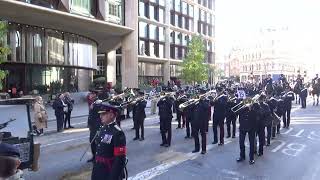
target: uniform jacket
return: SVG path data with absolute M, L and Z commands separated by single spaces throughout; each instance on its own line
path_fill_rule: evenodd
M 118 180 L 122 176 L 123 170 L 125 166 L 126 160 L 126 140 L 124 132 L 120 128 L 114 121 L 112 124 L 106 125 L 101 128 L 99 133 L 96 139 L 97 149 L 94 163 L 92 173 L 92 180 Z
M 179 98 L 180 97 L 177 98 L 175 102 L 175 106 L 177 111 L 180 111 L 179 106 L 181 104 L 189 100 L 188 99 L 184 94 L 184 96 Z
M 270 118 L 271 114 L 271 111 L 268 104 L 264 102 L 263 103 L 259 103 L 260 108 L 259 113 L 259 118 L 257 118 L 257 122 L 256 123 L 258 128 L 261 128 L 267 126 L 272 125 L 272 119 Z
M 136 102 L 133 106 L 133 119 L 134 121 L 139 120 L 144 120 L 142 119 L 146 118 L 145 110 L 147 102 L 146 100 L 140 100 Z
M 200 128 L 204 128 L 207 129 L 209 119 L 210 115 L 210 111 L 209 110 L 211 107 L 208 100 L 206 99 L 202 100 L 198 100 L 200 101 L 196 104 L 195 105 L 193 112 L 192 125 Z
M 237 116 L 236 113 L 235 114 L 232 110 L 231 111 L 232 107 L 236 106 L 238 102 L 237 101 L 234 97 L 234 99 L 232 98 L 227 101 L 226 110 L 226 118 L 229 119 L 236 119 Z
M 282 94 L 286 96 L 283 97 L 285 108 L 287 109 L 292 107 L 292 101 L 296 100 L 295 99 L 294 94 L 292 91 L 287 92 L 289 93 L 284 93 Z
M 216 101 L 211 101 L 210 105 L 214 106 L 213 121 L 215 123 L 219 123 L 223 122 L 226 116 L 227 99 L 227 96 L 226 95 L 222 95 L 222 96 L 215 100 Z
M 244 108 L 238 111 L 239 119 L 239 129 L 245 131 L 252 131 L 256 130 L 256 121 L 259 115 L 259 110 L 258 112 L 257 108 L 252 108 L 250 111 L 249 107 L 244 107 Z
M 302 97 L 306 98 L 308 96 L 308 92 L 307 88 L 305 88 L 301 90 L 300 97 Z
M 158 102 L 157 105 L 159 108 L 159 113 L 160 119 L 164 118 L 168 119 L 172 119 L 173 118 L 172 113 L 172 109 L 173 103 L 172 99 L 171 99 L 168 97 L 163 97 L 165 98 L 161 98 Z

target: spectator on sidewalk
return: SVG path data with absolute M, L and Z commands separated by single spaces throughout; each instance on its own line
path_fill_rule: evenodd
M 42 129 L 47 128 L 47 124 L 48 118 L 47 112 L 43 103 L 43 100 L 41 96 L 37 96 L 35 99 L 34 108 L 34 119 L 36 130 L 36 132 L 38 136 L 43 135 L 44 130 Z
M 73 109 L 74 100 L 71 97 L 69 92 L 65 92 L 64 95 L 64 102 L 67 106 L 63 109 L 65 109 L 64 113 L 65 117 L 64 122 L 64 129 L 66 129 L 70 128 L 74 128 L 75 127 L 71 126 L 70 117 L 71 119 L 71 113 Z M 68 128 L 67 127 L 67 121 L 68 123 Z
M 55 110 L 55 114 L 57 122 L 57 131 L 60 132 L 63 130 L 64 113 L 64 107 L 66 107 L 68 106 L 64 103 L 63 98 L 64 100 L 64 96 L 63 94 L 59 94 L 57 98 L 55 100 L 53 104 L 53 109 Z

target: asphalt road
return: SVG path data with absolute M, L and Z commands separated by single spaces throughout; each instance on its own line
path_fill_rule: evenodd
M 247 160 L 237 164 L 236 159 L 239 155 L 239 150 L 238 137 L 234 139 L 225 139 L 225 146 L 212 145 L 212 129 L 210 128 L 208 136 L 208 152 L 204 155 L 191 153 L 194 147 L 194 143 L 192 139 L 184 139 L 185 133 L 184 129 L 175 130 L 177 122 L 173 121 L 173 131 L 172 146 L 169 148 L 159 147 L 161 138 L 159 131 L 158 116 L 147 117 L 145 125 L 145 141 L 133 141 L 134 133 L 131 129 L 132 125 L 132 120 L 127 120 L 121 124 L 127 136 L 128 157 L 129 161 L 128 166 L 129 180 L 145 180 L 149 179 L 170 180 L 185 179 L 220 180 L 272 180 L 320 180 L 320 114 L 319 116 L 320 107 L 312 106 L 309 99 L 309 105 L 306 110 L 295 106 L 292 111 L 292 121 L 290 129 L 281 129 L 281 134 L 274 139 L 269 147 L 265 147 L 264 156 L 260 157 L 256 157 L 256 162 L 253 166 L 248 164 L 248 147 L 247 150 Z M 85 155 L 84 160 L 80 162 L 80 157 L 85 150 L 88 144 L 88 131 L 85 127 L 86 118 L 73 119 L 76 128 L 60 133 L 51 134 L 37 138 L 36 141 L 41 143 L 40 171 L 36 172 L 26 172 L 25 178 L 33 180 L 78 179 L 88 179 L 91 164 L 84 162 L 92 156 L 89 150 Z M 79 175 L 80 172 L 86 175 L 81 176 L 74 176 L 74 174 Z

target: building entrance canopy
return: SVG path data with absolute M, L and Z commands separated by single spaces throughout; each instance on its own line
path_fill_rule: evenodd
M 93 40 L 98 43 L 98 52 L 105 52 L 114 48 L 120 43 L 123 37 L 133 31 L 133 29 L 100 20 L 97 20 L 93 18 L 76 15 L 60 11 L 38 6 L 17 1 L 9 0 L 0 0 L 0 17 L 6 20 L 24 24 L 54 29 L 62 31 L 76 34 L 84 36 Z

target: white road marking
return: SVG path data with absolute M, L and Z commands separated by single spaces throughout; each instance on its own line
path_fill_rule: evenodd
M 280 143 L 277 147 L 270 151 L 272 152 L 276 152 L 282 148 L 284 146 L 285 146 L 286 143 L 284 141 L 280 140 L 274 140 L 270 143 L 272 144 L 276 142 L 280 142 Z
M 283 134 L 287 134 L 293 130 L 294 129 L 290 127 L 286 132 L 280 133 Z
M 135 176 L 127 178 L 129 179 L 127 180 L 149 180 L 166 172 L 172 167 L 176 166 L 188 160 L 193 160 L 197 158 L 202 154 L 199 153 L 188 153 L 184 155 L 179 160 L 171 161 L 173 162 L 164 163 L 152 168 L 137 174 Z M 219 147 L 216 145 L 209 144 L 208 146 L 207 144 L 207 152 L 215 147 Z M 230 140 L 226 140 L 224 144 L 228 144 L 232 142 L 234 142 Z
M 291 136 L 298 137 L 302 137 L 301 134 L 306 130 L 303 129 L 301 130 L 296 134 L 295 135 L 291 135 Z
M 82 140 L 80 139 L 85 139 L 89 138 L 89 136 L 85 136 L 83 137 L 75 138 L 66 140 L 53 143 L 49 144 L 41 145 L 41 148 L 47 147 L 51 146 L 65 143 L 73 141 Z
M 287 145 L 286 148 L 282 149 L 282 153 L 286 154 L 287 155 L 296 157 L 297 155 L 305 149 L 306 145 L 302 144 L 295 143 L 291 143 Z

